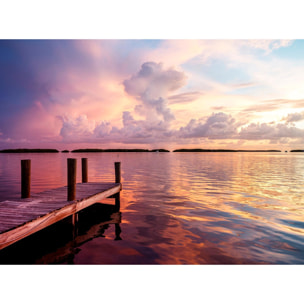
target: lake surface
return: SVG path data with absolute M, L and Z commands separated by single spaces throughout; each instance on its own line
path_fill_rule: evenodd
M 152 264 L 304 264 L 304 153 L 172 153 L 74 153 L 42 154 L 0 154 L 0 201 L 20 198 L 20 159 L 32 159 L 32 193 L 66 185 L 66 158 L 77 158 L 77 181 L 81 183 L 81 157 L 88 157 L 89 181 L 114 182 L 114 162 L 121 161 L 123 190 L 120 195 L 120 212 L 114 215 L 121 217 L 120 223 L 104 223 L 114 216 L 98 206 L 79 215 L 79 230 L 76 237 L 72 235 L 68 221 L 64 221 L 45 232 L 39 233 L 0 252 L 0 263 L 19 264 Z M 114 199 L 108 199 L 101 203 L 114 204 Z

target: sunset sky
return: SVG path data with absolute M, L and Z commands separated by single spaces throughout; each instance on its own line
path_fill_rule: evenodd
M 250 148 L 287 150 L 293 148 L 304 148 L 304 40 L 221 40 L 217 39 L 207 40 L 128 40 L 0 40 L 0 148 L 46 147 L 51 148 L 97 147 L 102 148 L 166 148 L 170 150 L 178 148 L 222 148 L 243 149 Z

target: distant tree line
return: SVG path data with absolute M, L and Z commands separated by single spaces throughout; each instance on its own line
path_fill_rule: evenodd
M 59 151 L 55 149 L 3 149 L 5 150 L 0 150 L 0 153 L 58 153 Z
M 279 150 L 240 150 L 222 149 L 178 149 L 173 151 L 174 152 L 282 152 Z
M 145 149 L 78 149 L 70 151 L 74 153 L 91 152 L 170 152 L 169 150 L 161 149 L 155 149 L 151 150 Z
M 145 149 L 76 149 L 71 151 L 73 153 L 99 152 L 170 152 L 169 150 L 163 149 L 151 149 L 153 150 Z M 201 149 L 197 148 L 195 149 L 177 149 L 172 152 L 281 152 L 281 150 L 244 150 L 222 149 Z M 8 149 L 0 150 L 0 153 L 59 153 L 60 151 L 53 149 L 25 149 Z M 298 149 L 290 150 L 290 152 L 304 152 L 304 150 Z M 61 153 L 69 153 L 69 150 L 62 150 Z

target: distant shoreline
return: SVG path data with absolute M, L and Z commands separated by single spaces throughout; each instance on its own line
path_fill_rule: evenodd
M 169 150 L 163 149 L 155 149 L 151 150 L 145 149 L 76 149 L 71 151 L 67 150 L 62 150 L 61 153 L 71 153 L 69 152 L 76 153 L 85 153 L 90 152 L 88 153 L 95 152 L 93 153 L 104 152 L 170 152 Z M 0 150 L 0 153 L 57 153 L 61 152 L 56 149 L 25 149 L 21 148 L 23 149 L 8 149 Z
M 200 148 L 194 149 L 178 149 L 171 151 L 164 149 L 151 149 L 153 150 L 145 149 L 88 149 L 76 149 L 71 151 L 67 150 L 60 151 L 56 149 L 30 149 L 21 148 L 17 149 L 8 149 L 0 150 L 0 153 L 60 153 L 58 152 L 65 153 L 99 153 L 114 152 L 118 153 L 123 152 L 277 152 L 281 153 L 283 151 L 273 149 L 267 150 L 247 149 L 249 150 L 243 149 L 239 149 L 235 150 L 231 149 L 198 149 Z M 294 150 L 286 151 L 284 152 L 304 152 L 304 150 L 298 149 Z
M 70 152 L 75 153 L 92 152 L 170 152 L 169 150 L 163 149 L 155 149 L 151 150 L 145 149 L 77 149 Z
M 0 150 L 0 153 L 59 153 L 59 151 L 55 149 L 3 149 L 5 150 Z
M 281 150 L 240 150 L 222 149 L 178 149 L 173 151 L 174 152 L 281 152 Z

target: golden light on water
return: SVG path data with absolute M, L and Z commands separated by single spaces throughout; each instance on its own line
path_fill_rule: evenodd
M 255 153 L 111 153 L 73 154 L 79 161 L 83 156 L 88 158 L 89 181 L 108 182 L 114 181 L 114 162 L 121 161 L 123 189 L 121 193 L 120 212 L 121 222 L 114 224 L 95 223 L 79 240 L 85 240 L 78 245 L 81 250 L 76 252 L 73 257 L 75 263 L 162 264 L 255 264 L 304 262 L 301 253 L 304 235 L 303 214 L 303 191 L 301 182 L 304 178 L 304 156 L 299 154 L 271 153 Z M 48 155 L 48 161 L 41 155 L 32 156 L 33 172 L 33 188 L 36 192 L 66 184 L 66 158 L 71 155 L 60 154 Z M 11 168 L 5 164 L 21 161 L 19 155 L 2 156 L 1 169 L 4 175 L 10 177 L 12 187 L 18 185 L 19 167 L 14 175 L 5 174 Z M 69 245 L 65 245 L 63 249 L 58 251 L 62 260 L 69 251 Z M 105 204 L 114 204 L 114 198 L 103 200 Z M 56 252 L 46 256 L 56 258 Z M 80 179 L 80 162 L 77 175 Z

